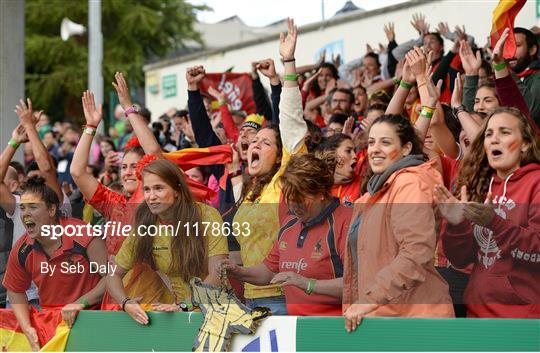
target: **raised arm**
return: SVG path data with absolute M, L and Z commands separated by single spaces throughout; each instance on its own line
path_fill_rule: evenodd
M 221 145 L 221 141 L 214 132 L 204 105 L 203 99 L 199 90 L 199 84 L 204 79 L 205 71 L 203 66 L 195 66 L 187 69 L 186 72 L 186 78 L 188 85 L 188 109 L 196 141 L 199 147 L 206 147 L 218 145 Z
M 409 66 L 407 62 L 403 59 L 398 66 L 403 66 L 401 74 L 402 78 L 399 85 L 392 98 L 386 110 L 385 114 L 395 114 L 397 115 L 402 114 L 405 105 L 406 99 L 412 87 L 415 83 L 416 79 Z
M 503 54 L 504 43 L 508 37 L 509 30 L 506 28 L 502 35 L 496 44 L 493 51 L 492 61 L 495 75 L 495 81 L 497 92 L 501 101 L 501 105 L 505 106 L 514 107 L 518 109 L 527 116 L 530 124 L 538 135 L 540 132 L 540 128 L 531 117 L 531 112 L 528 105 L 517 84 L 510 75 L 510 72 L 507 64 L 502 54 Z
M 97 110 L 95 105 L 94 94 L 88 90 L 83 93 L 82 100 L 83 109 L 86 122 L 86 126 L 76 148 L 70 168 L 70 172 L 76 184 L 83 195 L 88 200 L 92 199 L 98 187 L 99 181 L 87 170 L 88 164 L 88 160 L 93 139 L 97 129 L 102 119 L 102 104 Z
M 252 62 L 252 74 L 251 72 L 252 81 L 253 99 L 255 103 L 256 111 L 257 114 L 264 116 L 269 120 L 272 114 L 272 108 L 265 89 L 263 86 L 259 76 L 257 72 L 259 69 L 259 62 Z
M 46 181 L 46 184 L 54 190 L 60 200 L 63 201 L 63 194 L 57 178 L 57 173 L 51 157 L 47 149 L 41 140 L 35 126 L 35 119 L 33 113 L 31 100 L 27 98 L 27 105 L 21 98 L 20 103 L 17 107 L 16 112 L 28 136 L 34 156 L 38 165 L 39 169 Z
M 307 125 L 303 119 L 302 103 L 300 91 L 298 85 L 294 54 L 296 45 L 297 35 L 297 29 L 293 20 L 288 18 L 288 34 L 280 33 L 280 45 L 279 50 L 284 66 L 284 85 L 281 98 L 280 107 L 280 129 L 283 145 L 292 155 L 300 147 L 307 132 Z
M 17 207 L 15 198 L 8 186 L 4 181 L 11 161 L 19 145 L 29 141 L 24 128 L 20 123 L 12 133 L 12 138 L 0 156 L 0 205 L 8 215 L 13 215 L 16 206 Z
M 272 123 L 278 125 L 279 123 L 279 108 L 280 96 L 282 88 L 281 83 L 279 76 L 276 72 L 275 68 L 275 64 L 273 60 L 269 58 L 258 62 L 257 67 L 260 72 L 269 79 L 271 87 L 272 115 L 271 117 Z M 269 119 L 270 117 L 265 115 L 265 118 Z
M 461 79 L 461 74 L 458 73 L 454 85 L 454 90 L 452 93 L 451 104 L 452 108 L 456 110 L 456 115 L 466 135 L 470 140 L 474 140 L 475 137 L 480 130 L 480 125 L 471 116 L 466 107 L 462 104 L 463 92 L 463 83 Z
M 118 95 L 122 107 L 127 114 L 128 119 L 133 128 L 134 132 L 138 139 L 145 153 L 161 157 L 161 148 L 153 133 L 147 125 L 145 119 L 138 113 L 137 109 L 133 109 L 133 104 L 129 93 L 129 89 L 122 73 L 116 72 L 115 77 L 116 83 L 112 83 Z
M 207 92 L 212 96 L 218 101 L 220 114 L 221 114 L 221 121 L 223 125 L 225 132 L 227 138 L 235 142 L 238 140 L 239 133 L 238 129 L 234 123 L 233 119 L 228 107 L 227 102 L 227 97 L 223 91 L 219 91 L 214 88 L 210 86 Z
M 465 72 L 465 78 L 463 88 L 463 106 L 469 111 L 473 111 L 474 107 L 474 100 L 478 84 L 479 76 L 479 70 L 482 64 L 481 52 L 478 49 L 474 54 L 471 47 L 467 41 L 461 39 L 460 44 L 459 53 L 463 68 Z

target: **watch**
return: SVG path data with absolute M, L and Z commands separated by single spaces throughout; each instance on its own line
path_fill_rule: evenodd
M 192 310 L 193 309 L 193 305 L 190 303 L 184 302 L 180 302 L 178 305 L 180 309 L 184 312 L 187 312 Z
M 124 113 L 125 117 L 128 118 L 129 114 L 136 113 L 140 112 L 139 111 L 139 109 L 137 105 L 132 105 L 131 107 L 127 109 Z

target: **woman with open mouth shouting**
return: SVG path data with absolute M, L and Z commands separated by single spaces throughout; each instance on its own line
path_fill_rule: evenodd
M 249 172 L 251 180 L 243 185 L 243 199 L 234 217 L 234 221 L 239 223 L 248 222 L 251 230 L 249 236 L 238 237 L 243 265 L 248 267 L 260 264 L 270 251 L 280 227 L 279 216 L 279 204 L 281 197 L 281 189 L 279 178 L 283 172 L 291 155 L 308 152 L 304 142 L 304 138 L 307 132 L 307 126 L 303 119 L 301 94 L 298 86 L 294 54 L 296 44 L 297 30 L 292 19 L 288 19 L 288 35 L 281 34 L 279 51 L 285 68 L 284 85 L 281 95 L 280 108 L 280 120 L 279 129 L 273 126 L 261 128 L 250 142 L 247 156 Z M 287 313 L 283 291 L 279 285 L 257 286 L 246 284 L 244 293 L 249 307 L 264 306 L 269 307 L 274 314 L 283 316 Z M 241 177 L 237 176 L 233 183 L 237 183 Z
M 459 199 L 439 184 L 435 190 L 435 197 L 442 215 L 449 224 L 443 238 L 445 253 L 454 266 L 461 268 L 474 263 L 473 271 L 464 295 L 469 317 L 540 317 L 540 283 L 538 279 L 540 247 L 540 142 L 526 116 L 515 108 L 498 108 L 485 121 L 479 134 L 470 146 L 470 150 L 463 161 L 458 180 Z
M 62 318 L 71 328 L 80 310 L 95 308 L 101 301 L 105 287 L 105 278 L 107 273 L 92 271 L 92 267 L 106 268 L 107 260 L 107 252 L 105 244 L 99 237 L 92 236 L 88 231 L 85 223 L 78 219 L 62 217 L 60 213 L 60 202 L 56 193 L 47 185 L 42 177 L 34 176 L 24 184 L 20 202 L 21 218 L 26 232 L 14 245 L 10 255 L 2 285 L 7 288 L 9 298 L 21 329 L 28 339 L 33 350 L 38 351 L 51 337 L 44 337 L 43 333 L 38 333 L 31 320 L 27 296 L 25 292 L 34 281 L 39 291 L 40 306 L 45 310 L 61 310 Z

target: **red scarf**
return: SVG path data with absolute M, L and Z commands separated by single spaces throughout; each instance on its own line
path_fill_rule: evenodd
M 521 78 L 525 78 L 536 73 L 539 70 L 533 69 L 528 68 L 517 74 L 517 76 Z

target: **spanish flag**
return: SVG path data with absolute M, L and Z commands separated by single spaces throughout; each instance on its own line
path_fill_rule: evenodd
M 514 57 L 516 49 L 516 44 L 513 30 L 514 26 L 514 21 L 517 15 L 526 2 L 526 0 L 500 0 L 499 3 L 493 12 L 492 21 L 492 27 L 490 36 L 491 46 L 493 49 L 506 27 L 510 29 L 508 38 L 504 47 L 503 58 L 509 59 Z
M 231 163 L 232 159 L 232 150 L 230 145 L 219 145 L 202 148 L 190 148 L 168 153 L 163 153 L 163 157 L 177 164 L 182 171 L 186 171 L 197 166 Z M 186 178 L 188 186 L 195 199 L 200 202 L 204 202 L 211 199 L 215 196 L 215 192 L 203 184 L 189 178 Z M 141 173 L 143 168 L 149 163 L 158 158 L 153 155 L 145 155 L 137 164 L 137 178 L 141 181 Z M 143 201 L 143 196 L 140 182 L 138 188 L 131 198 L 131 202 Z
M 190 148 L 168 153 L 164 153 L 165 158 L 169 159 L 179 165 L 182 170 L 186 171 L 197 166 L 206 165 L 224 164 L 232 162 L 232 150 L 230 145 L 219 145 L 202 148 Z M 204 185 L 187 177 L 187 182 L 191 192 L 197 200 L 202 201 L 209 200 L 215 196 L 215 192 Z
M 41 351 L 63 351 L 69 335 L 69 329 L 62 319 L 60 310 L 53 309 L 49 310 L 37 311 L 34 307 L 30 307 L 30 316 L 32 327 L 36 330 Z M 30 343 L 20 327 L 12 310 L 4 309 L 0 309 L 0 344 L 3 352 L 10 351 L 32 351 Z

